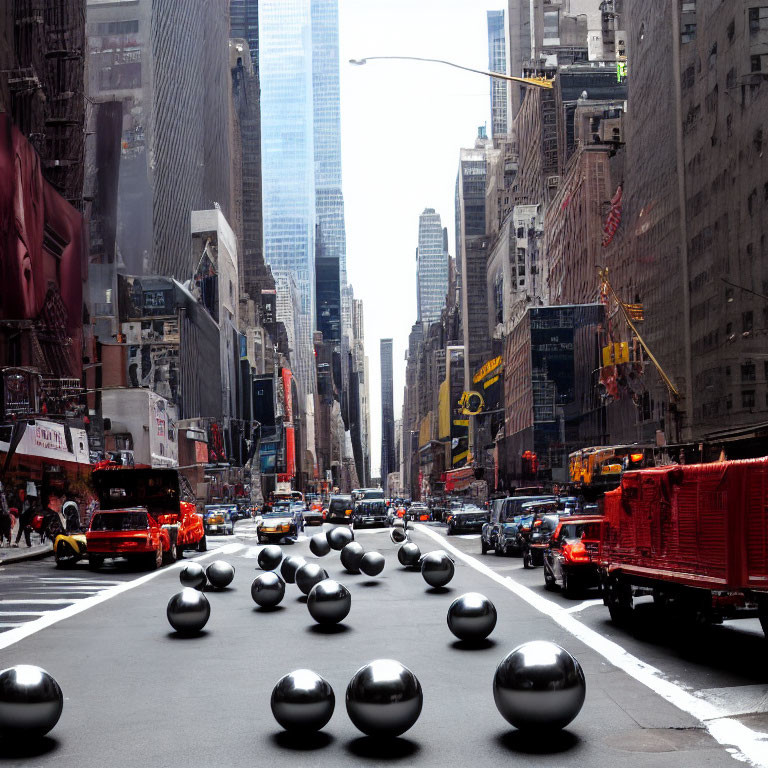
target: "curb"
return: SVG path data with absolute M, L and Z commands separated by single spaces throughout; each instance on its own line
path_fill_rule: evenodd
M 20 562 L 45 558 L 53 555 L 53 547 L 37 545 L 39 547 L 34 547 L 27 551 L 21 551 L 17 553 L 13 553 L 6 556 L 0 556 L 0 566 Z

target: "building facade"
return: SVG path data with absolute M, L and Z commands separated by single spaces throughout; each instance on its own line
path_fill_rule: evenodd
M 501 10 L 487 11 L 489 71 L 506 74 L 507 69 L 506 46 L 505 11 Z M 501 79 L 490 79 L 491 99 L 491 134 L 493 138 L 508 133 L 508 88 L 509 82 Z
M 418 320 L 428 324 L 438 320 L 445 302 L 448 286 L 449 256 L 447 249 L 447 232 L 442 226 L 440 215 L 433 208 L 425 208 L 419 218 L 418 248 L 416 253 L 417 267 L 417 300 Z
M 393 344 L 392 339 L 380 339 L 381 388 L 382 417 L 381 428 L 381 470 L 380 475 L 384 484 L 390 472 L 397 471 L 395 456 L 393 387 Z M 385 486 L 385 494 L 387 490 Z

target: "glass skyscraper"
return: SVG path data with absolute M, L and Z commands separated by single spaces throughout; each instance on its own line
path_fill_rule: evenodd
M 449 271 L 449 257 L 447 251 L 447 233 L 442 226 L 440 216 L 433 208 L 426 208 L 420 216 L 417 255 L 417 292 L 418 320 L 425 323 L 432 323 L 439 320 L 448 289 Z
M 489 71 L 502 73 L 506 73 L 507 65 L 505 31 L 505 10 L 487 11 Z M 508 118 L 507 81 L 492 78 L 490 82 L 491 102 L 491 133 L 492 137 L 508 133 Z
M 262 0 L 259 5 L 259 65 L 261 89 L 264 256 L 276 277 L 282 272 L 288 272 L 295 278 L 300 302 L 299 330 L 291 362 L 306 393 L 311 390 L 312 351 L 311 338 L 315 315 L 315 205 L 313 77 L 312 70 L 313 51 L 311 5 L 310 0 Z
M 346 243 L 342 181 L 341 150 L 339 51 L 339 25 L 338 0 L 311 0 L 314 127 L 314 150 L 317 239 L 317 253 L 320 258 L 339 259 L 340 277 L 339 282 L 342 289 L 346 283 Z

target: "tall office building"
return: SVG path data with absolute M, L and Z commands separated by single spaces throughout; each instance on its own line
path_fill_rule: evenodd
M 389 473 L 397 470 L 395 455 L 394 421 L 393 388 L 393 339 L 380 339 L 381 392 L 382 425 L 381 462 L 380 476 L 386 492 L 386 480 Z
M 213 208 L 216 202 L 226 217 L 231 216 L 229 133 L 228 3 L 224 0 L 191 0 L 181 3 L 159 3 L 147 0 L 125 3 L 107 3 L 88 0 L 87 9 L 89 100 L 97 102 L 121 101 L 123 118 L 117 209 L 117 239 L 118 265 L 131 274 L 153 273 L 173 276 L 182 282 L 192 277 L 196 264 L 189 247 L 190 211 Z
M 432 208 L 425 208 L 419 219 L 419 229 L 417 253 L 417 292 L 418 320 L 428 324 L 439 320 L 445 301 L 448 288 L 449 266 L 449 256 L 447 250 L 447 231 L 442 227 L 440 215 Z
M 232 38 L 241 38 L 247 41 L 253 66 L 258 76 L 259 45 L 258 0 L 230 0 L 230 33 Z
M 507 63 L 506 54 L 505 15 L 504 10 L 487 11 L 489 71 L 506 74 Z M 508 114 L 507 88 L 508 82 L 500 79 L 490 79 L 491 110 L 491 137 L 502 135 L 508 132 Z
M 262 129 L 261 139 L 264 237 L 264 256 L 276 277 L 289 274 L 295 279 L 300 301 L 299 329 L 291 359 L 304 394 L 313 389 L 312 333 L 315 315 L 315 194 L 312 59 L 313 50 L 310 0 L 262 0 L 259 6 L 259 59 Z

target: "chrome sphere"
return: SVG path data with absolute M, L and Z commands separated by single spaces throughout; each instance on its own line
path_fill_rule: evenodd
M 407 534 L 403 528 L 399 526 L 393 526 L 390 532 L 390 538 L 393 543 L 398 544 L 408 541 L 408 537 Z
M 326 535 L 322 533 L 319 533 L 312 536 L 309 543 L 310 550 L 315 556 L 320 557 L 326 556 L 331 550 L 331 548 Z
M 0 737 L 12 739 L 25 739 L 41 737 L 50 731 L 59 720 L 63 707 L 63 696 L 62 691 L 56 680 L 42 668 L 31 665 L 18 665 L 0 671 Z
M 313 586 L 308 595 L 307 606 L 310 614 L 314 620 L 320 624 L 335 624 L 344 620 L 351 610 L 351 594 L 345 586 L 332 579 L 324 579 Z
M 312 588 L 321 581 L 328 578 L 327 572 L 317 564 L 313 563 L 306 563 L 296 572 L 295 581 L 300 590 L 307 596 Z
M 400 564 L 406 567 L 418 567 L 421 556 L 420 548 L 414 542 L 407 542 L 398 549 L 397 557 Z
M 302 556 L 288 556 L 283 560 L 280 568 L 282 577 L 285 582 L 290 584 L 295 583 L 296 572 L 307 562 Z
M 365 575 L 373 577 L 378 575 L 383 571 L 385 564 L 385 558 L 378 552 L 372 552 L 374 551 L 364 554 L 360 562 L 360 569 Z
M 493 631 L 497 621 L 497 612 L 493 603 L 482 594 L 471 592 L 463 595 L 454 600 L 448 610 L 447 621 L 450 630 L 458 639 L 474 641 L 483 640 Z
M 261 607 L 270 608 L 277 606 L 282 600 L 285 594 L 285 583 L 281 577 L 276 573 L 272 571 L 267 571 L 254 579 L 251 586 L 251 596 L 255 603 Z
M 207 584 L 207 578 L 204 569 L 199 563 L 191 562 L 184 566 L 181 570 L 179 575 L 181 585 L 185 587 L 190 587 L 198 589 L 202 589 Z
M 340 558 L 342 564 L 346 571 L 353 574 L 360 574 L 360 563 L 365 553 L 362 545 L 357 542 L 352 542 L 344 546 L 341 551 Z
M 279 724 L 288 731 L 299 730 L 316 731 L 322 729 L 329 721 L 333 713 L 335 705 L 335 695 L 329 683 L 311 670 L 300 669 L 283 676 L 274 687 L 271 697 L 271 707 L 273 715 Z
M 326 534 L 327 540 L 331 548 L 337 551 L 341 551 L 346 545 L 354 540 L 354 533 L 349 527 L 336 527 L 329 530 Z
M 276 545 L 268 545 L 259 552 L 257 559 L 258 566 L 265 571 L 272 571 L 277 569 L 280 565 L 283 558 L 283 553 L 280 547 Z
M 379 659 L 368 664 L 357 671 L 348 685 L 346 693 L 346 705 L 349 716 L 355 726 L 364 733 L 371 736 L 395 737 L 403 733 L 413 726 L 420 715 L 423 703 L 423 695 L 421 686 L 415 675 L 407 668 L 397 661 L 386 659 Z
M 438 550 L 424 555 L 421 559 L 421 572 L 424 579 L 430 587 L 442 587 L 448 584 L 454 576 L 455 569 L 453 561 L 445 552 Z
M 495 702 L 499 711 L 508 722 L 520 730 L 555 729 L 563 728 L 577 716 L 585 699 L 586 685 L 583 671 L 578 661 L 562 647 L 550 641 L 531 641 L 518 646 L 504 658 L 497 668 L 494 679 L 493 688 Z
M 167 618 L 174 630 L 181 634 L 195 634 L 201 631 L 209 619 L 210 613 L 210 605 L 205 595 L 199 590 L 187 587 L 172 597 L 167 606 Z
M 224 589 L 233 581 L 235 573 L 234 567 L 225 561 L 219 560 L 210 564 L 206 569 L 206 575 L 211 586 L 218 589 Z

